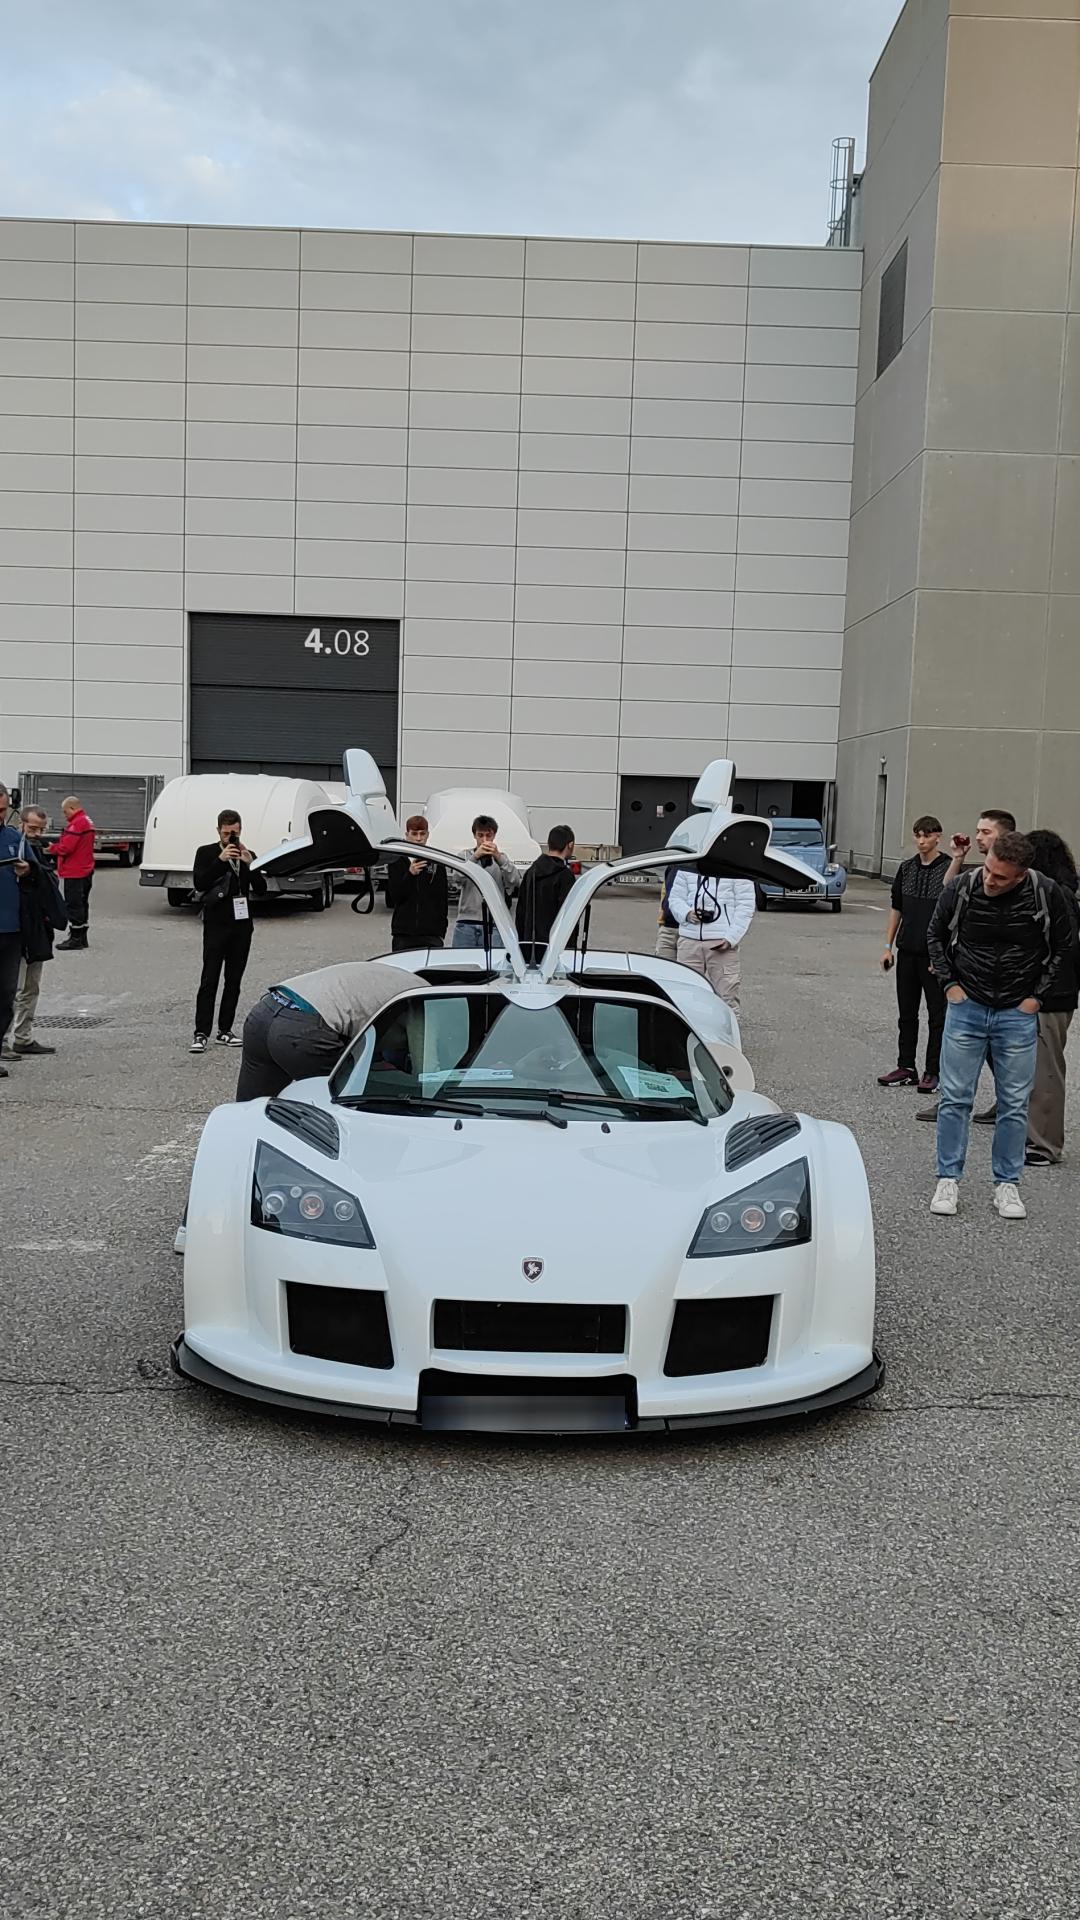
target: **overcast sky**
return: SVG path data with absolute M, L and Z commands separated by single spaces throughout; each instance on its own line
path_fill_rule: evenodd
M 36 0 L 1 0 L 0 214 L 809 243 L 825 238 L 832 138 L 854 133 L 862 159 L 868 76 L 898 12 L 901 0 Z

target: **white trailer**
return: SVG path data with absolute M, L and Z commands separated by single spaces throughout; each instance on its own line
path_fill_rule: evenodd
M 146 826 L 139 885 L 164 889 L 170 907 L 183 907 L 191 902 L 194 856 L 198 847 L 215 839 L 218 813 L 229 808 L 241 814 L 243 842 L 258 855 L 303 831 L 310 812 L 334 803 L 320 783 L 292 777 L 227 773 L 181 776 L 169 782 L 158 795 Z M 311 872 L 283 878 L 267 877 L 269 893 L 305 898 L 318 911 L 330 905 L 334 897 L 334 875 Z

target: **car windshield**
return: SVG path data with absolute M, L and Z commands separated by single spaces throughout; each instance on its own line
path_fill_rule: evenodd
M 533 1007 L 520 1005 L 502 993 L 474 992 L 418 997 L 387 1007 L 353 1043 L 329 1081 L 334 1101 L 382 1110 L 494 1112 L 554 1110 L 561 1119 L 690 1118 L 700 1123 L 727 1111 L 733 1097 L 724 1074 L 704 1044 L 672 1006 L 593 995 L 566 994 L 556 1003 Z
M 805 827 L 786 826 L 772 828 L 771 845 L 782 848 L 821 847 L 824 843 L 823 831 L 817 827 L 809 826 Z

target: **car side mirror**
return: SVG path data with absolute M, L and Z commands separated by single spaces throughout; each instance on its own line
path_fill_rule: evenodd
M 827 852 L 830 857 L 836 853 L 838 843 L 833 843 L 828 847 Z

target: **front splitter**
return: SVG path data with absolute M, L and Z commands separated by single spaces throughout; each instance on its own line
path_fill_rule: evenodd
M 848 1380 L 815 1395 L 770 1405 L 667 1417 L 642 1417 L 622 1426 L 612 1425 L 609 1412 L 597 1426 L 524 1426 L 509 1404 L 502 1419 L 492 1415 L 490 1400 L 482 1422 L 474 1426 L 457 1421 L 432 1420 L 430 1430 L 495 1434 L 536 1438 L 627 1437 L 702 1428 L 759 1425 L 825 1412 L 863 1398 L 879 1388 L 884 1378 L 884 1363 L 876 1351 L 870 1364 Z M 220 1392 L 311 1417 L 341 1418 L 369 1424 L 420 1427 L 426 1424 L 416 1410 L 394 1409 L 299 1395 L 255 1383 L 221 1370 L 191 1349 L 181 1335 L 170 1349 L 175 1371 Z

